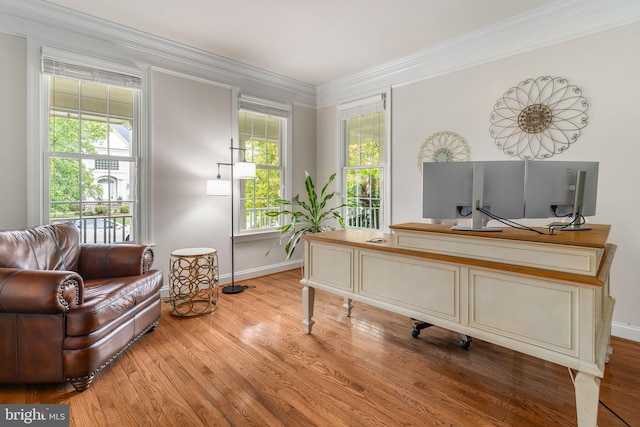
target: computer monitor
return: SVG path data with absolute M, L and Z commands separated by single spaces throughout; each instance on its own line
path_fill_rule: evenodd
M 490 219 L 492 217 L 480 211 L 485 210 L 498 217 L 505 218 L 524 218 L 524 191 L 525 161 L 480 161 L 478 162 L 449 162 L 423 163 L 423 218 L 446 219 L 471 218 L 471 227 L 454 227 L 458 229 L 477 231 L 499 231 L 502 229 L 482 227 L 482 218 Z
M 423 181 L 422 204 L 422 218 L 443 219 L 453 219 L 459 217 L 458 206 L 470 203 L 471 197 L 473 174 L 473 163 L 469 162 L 437 162 L 433 163 L 423 163 L 422 176 Z
M 596 215 L 596 207 L 599 162 L 564 161 L 528 161 L 526 169 L 525 201 L 525 218 L 573 217 L 574 220 L 569 229 L 588 229 L 588 227 L 580 227 L 580 217 Z

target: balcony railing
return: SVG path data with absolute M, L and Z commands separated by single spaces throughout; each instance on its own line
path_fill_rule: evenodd
M 270 217 L 266 215 L 266 212 L 275 210 L 272 208 L 255 208 L 251 209 L 247 209 L 246 214 L 246 221 L 245 226 L 246 230 L 257 230 L 272 229 L 276 228 L 280 226 L 280 217 Z
M 380 207 L 365 207 L 360 206 L 356 207 L 347 207 L 347 215 L 346 222 L 349 227 L 379 230 L 381 226 L 380 221 L 381 217 L 380 212 Z
M 381 207 L 349 207 L 347 210 L 347 216 L 345 220 L 347 227 L 370 229 L 377 230 L 381 229 Z M 271 209 L 265 208 L 257 208 L 246 211 L 246 230 L 272 229 L 281 226 L 280 218 L 269 217 L 265 214 Z
M 80 238 L 82 243 L 115 243 L 132 241 L 133 237 L 131 227 L 132 215 L 114 215 L 112 216 L 86 216 L 81 218 L 75 217 L 63 218 L 65 219 L 58 218 L 51 222 L 57 223 L 73 221 L 80 230 Z

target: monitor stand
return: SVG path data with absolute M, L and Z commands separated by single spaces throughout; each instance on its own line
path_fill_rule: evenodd
M 580 223 L 583 204 L 585 183 L 586 181 L 586 171 L 582 170 L 578 170 L 576 177 L 575 194 L 572 217 L 573 219 L 571 223 L 564 227 L 558 229 L 558 231 L 582 231 L 591 229 L 592 228 Z
M 501 232 L 502 228 L 492 227 L 484 227 L 482 224 L 482 217 L 483 215 L 480 209 L 483 208 L 484 176 L 484 165 L 479 163 L 474 163 L 473 168 L 473 177 L 472 198 L 473 202 L 472 211 L 472 223 L 471 227 L 463 226 L 455 226 L 451 227 L 452 230 L 463 231 L 494 232 Z
M 591 230 L 591 227 L 579 224 L 571 224 L 561 228 L 557 229 L 557 231 L 578 231 Z
M 472 222 L 471 226 L 464 226 L 460 225 L 452 226 L 450 230 L 465 231 L 488 232 L 499 232 L 503 231 L 502 228 L 496 227 L 489 227 L 483 226 L 482 221 L 482 213 L 479 209 L 480 202 L 476 199 L 472 215 Z

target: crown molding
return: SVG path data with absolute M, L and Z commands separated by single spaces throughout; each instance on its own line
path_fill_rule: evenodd
M 96 52 L 120 62 L 128 61 L 141 67 L 148 66 L 232 87 L 239 87 L 263 97 L 286 103 L 296 103 L 306 105 L 315 105 L 315 86 L 305 83 L 165 39 L 39 0 L 0 0 L 0 32 L 24 36 L 50 46 L 65 49 L 72 49 L 87 53 Z
M 318 107 L 335 104 L 362 94 L 383 90 L 435 77 L 478 65 L 575 39 L 640 21 L 640 0 L 561 0 L 476 31 L 449 40 L 435 46 L 397 60 L 364 70 L 358 73 L 318 85 L 316 89 L 316 101 Z
M 640 22 L 640 0 L 562 0 L 447 41 L 397 60 L 364 70 L 355 74 L 314 86 L 216 55 L 39 0 L 0 0 L 0 31 L 29 38 L 53 47 L 71 49 L 88 54 L 95 52 L 116 62 L 128 62 L 141 68 L 147 66 L 188 77 L 232 87 L 239 87 L 248 93 L 281 102 L 312 106 L 325 106 L 355 98 L 364 93 L 372 93 L 430 78 L 630 24 Z

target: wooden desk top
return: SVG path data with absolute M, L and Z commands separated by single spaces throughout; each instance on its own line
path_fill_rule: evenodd
M 605 243 L 611 226 L 590 224 L 592 230 L 565 232 L 560 236 L 555 235 L 545 236 L 528 231 L 512 229 L 501 232 L 471 232 L 450 230 L 450 226 L 439 224 L 408 223 L 390 226 L 394 229 L 398 229 L 472 235 L 481 237 L 520 240 L 581 246 L 600 247 L 605 249 L 603 258 L 597 276 L 589 276 L 513 265 L 439 254 L 397 248 L 394 234 L 367 230 L 345 229 L 305 235 L 301 238 L 306 240 L 374 250 L 441 261 L 466 264 L 472 266 L 494 268 L 542 277 L 571 281 L 598 286 L 602 286 L 606 282 L 616 249 L 615 245 Z
M 502 228 L 502 232 L 480 232 L 451 230 L 450 225 L 421 223 L 413 222 L 389 226 L 393 230 L 400 230 L 422 232 L 432 232 L 449 234 L 475 236 L 479 237 L 501 239 L 525 241 L 552 244 L 557 244 L 603 248 L 606 246 L 607 241 L 611 225 L 597 224 L 588 224 L 592 230 L 574 231 L 564 231 L 556 230 L 553 235 L 549 235 L 546 227 L 531 227 L 546 234 L 538 234 L 528 230 L 524 230 L 507 227 Z

